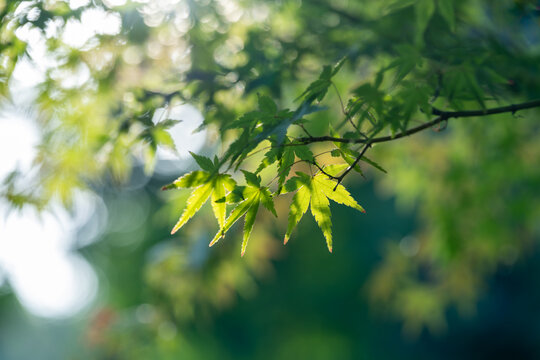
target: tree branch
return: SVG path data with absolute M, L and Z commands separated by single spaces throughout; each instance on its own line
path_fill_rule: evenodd
M 489 109 L 480 110 L 464 111 L 443 111 L 436 108 L 432 108 L 432 115 L 438 115 L 443 116 L 447 119 L 452 118 L 482 116 L 490 115 L 509 112 L 514 113 L 518 111 L 531 108 L 540 107 L 540 99 L 531 101 L 515 105 L 514 104 L 507 106 Z
M 329 141 L 342 143 L 371 144 L 392 141 L 420 132 L 448 119 L 452 118 L 456 118 L 480 116 L 484 116 L 509 112 L 513 114 L 518 111 L 521 110 L 540 107 L 540 99 L 518 104 L 494 108 L 481 110 L 451 111 L 444 111 L 434 108 L 432 110 L 432 114 L 438 115 L 435 119 L 392 136 L 385 136 L 371 139 L 359 138 L 351 138 L 351 139 L 328 136 L 312 137 L 308 138 L 304 137 L 295 139 L 302 144 L 308 144 L 318 142 L 329 142 Z

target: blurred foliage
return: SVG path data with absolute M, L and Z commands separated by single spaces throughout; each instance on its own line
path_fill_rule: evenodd
M 109 0 L 85 2 L 78 6 L 62 1 L 0 1 L 0 94 L 6 104 L 20 95 L 11 86 L 17 66 L 26 62 L 44 74 L 35 87 L 34 101 L 42 137 L 33 172 L 25 175 L 15 171 L 0 186 L 0 195 L 16 209 L 29 204 L 43 208 L 56 199 L 69 206 L 76 189 L 91 189 L 113 200 L 120 185 L 132 178 L 138 163 L 143 162 L 146 175 L 152 175 L 158 146 L 175 147 L 167 130 L 177 124 L 170 119 L 154 122 L 154 111 L 186 103 L 196 105 L 203 114 L 209 142 L 203 152 L 211 157 L 193 155 L 200 169 L 174 181 L 170 187 L 195 187 L 190 201 L 185 192 L 167 192 L 151 202 L 148 218 L 123 235 L 153 238 L 133 246 L 137 256 L 125 257 L 112 243 L 81 250 L 111 278 L 111 292 L 134 270 L 149 286 L 152 295 L 117 294 L 117 308 L 136 306 L 144 326 L 129 326 L 132 315 L 117 318 L 106 310 L 98 315 L 91 329 L 91 341 L 106 358 L 136 358 L 138 338 L 164 333 L 156 345 L 172 358 L 181 342 L 189 343 L 176 329 L 209 319 L 230 303 L 236 293 L 250 294 L 258 278 L 268 276 L 276 253 L 276 239 L 290 233 L 283 215 L 292 209 L 289 223 L 295 225 L 308 206 L 299 199 L 303 185 L 312 190 L 311 210 L 331 248 L 329 199 L 371 212 L 360 197 L 359 206 L 340 183 L 350 187 L 364 176 L 374 177 L 379 188 L 396 198 L 404 211 L 418 214 L 416 233 L 387 245 L 383 259 L 367 280 L 367 293 L 374 307 L 382 307 L 402 319 L 408 332 L 419 334 L 424 327 L 436 332 L 446 328 L 446 311 L 454 306 L 466 313 L 473 310 L 487 279 L 501 266 L 512 265 L 533 249 L 540 234 L 538 191 L 540 176 L 536 163 L 539 153 L 537 110 L 518 111 L 519 105 L 503 114 L 459 119 L 464 112 L 524 103 L 540 97 L 540 51 L 539 2 L 535 0 L 481 1 L 415 0 L 411 1 L 243 0 L 189 0 L 129 1 L 119 6 Z M 252 229 L 255 238 L 244 260 L 235 255 L 235 241 L 220 241 L 219 251 L 205 248 L 217 230 L 216 241 L 231 228 L 230 239 L 240 238 L 233 223 L 246 213 L 243 253 Z M 180 231 L 182 241 L 159 241 L 142 229 L 151 229 L 155 235 L 170 227 L 181 208 L 187 208 L 175 231 L 197 212 L 201 213 Z M 336 186 L 336 200 L 328 191 L 314 203 L 312 182 L 324 175 L 325 189 Z M 257 215 L 259 203 L 279 216 L 276 226 L 265 212 Z M 210 226 L 212 211 L 202 204 L 209 198 L 219 224 Z M 94 23 L 87 38 L 71 35 Z M 397 141 L 412 130 L 424 126 L 422 133 Z M 340 173 L 329 173 L 329 166 L 342 164 Z M 327 336 L 312 329 L 313 342 Z M 238 206 L 225 218 L 226 203 Z M 290 339 L 291 348 L 301 346 L 302 339 Z M 139 357 L 158 353 L 148 348 Z M 155 193 L 167 181 L 149 188 Z M 95 26 L 97 17 L 109 26 Z M 129 202 L 137 203 L 138 197 L 131 193 Z M 139 305 L 153 297 L 154 305 Z M 390 144 L 374 144 L 385 137 Z M 338 348 L 340 337 L 330 337 Z M 333 248 L 339 253 L 346 243 Z M 298 189 L 294 196 L 284 194 Z

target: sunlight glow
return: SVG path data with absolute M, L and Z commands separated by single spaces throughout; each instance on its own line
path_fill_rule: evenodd
M 39 135 L 35 126 L 22 118 L 17 114 L 13 114 L 0 120 L 0 154 L 9 154 L 9 156 L 2 156 L 2 161 L 0 161 L 0 181 L 2 181 L 9 173 L 17 168 L 22 171 L 29 170 L 35 157 L 35 148 L 38 144 L 39 140 Z
M 192 105 L 188 104 L 184 104 L 171 107 L 170 109 L 161 108 L 157 109 L 154 114 L 153 120 L 154 124 L 167 119 L 178 120 L 182 121 L 175 125 L 168 130 L 176 146 L 177 153 L 167 148 L 159 147 L 156 154 L 160 160 L 180 160 L 191 159 L 189 152 L 198 152 L 204 146 L 207 136 L 206 130 L 194 132 L 203 122 L 204 118 L 200 111 Z M 165 172 L 176 171 L 177 169 L 168 165 L 162 166 L 158 163 L 156 167 L 156 171 L 161 172 Z
M 86 223 L 96 207 L 95 197 L 80 192 L 74 199 L 74 211 L 72 215 L 58 206 L 53 213 L 39 214 L 30 208 L 9 212 L 6 204 L 0 202 L 0 272 L 13 289 L 17 297 L 27 310 L 38 316 L 49 317 L 63 317 L 72 316 L 85 307 L 94 297 L 97 290 L 97 277 L 88 262 L 71 250 L 76 239 L 75 232 L 78 227 Z M 0 164 L 0 181 L 14 169 L 18 169 L 24 173 L 28 172 L 36 155 L 36 146 L 39 141 L 39 133 L 35 124 L 17 113 L 4 111 L 0 120 L 0 153 L 11 155 L 2 157 Z
M 100 8 L 91 8 L 83 12 L 81 16 L 81 21 L 73 20 L 69 20 L 65 28 L 63 35 L 63 40 L 66 44 L 75 48 L 81 48 L 93 37 L 98 34 L 105 35 L 115 35 L 119 33 L 121 29 L 121 17 L 116 13 L 108 12 Z
M 107 7 L 112 8 L 124 5 L 125 3 L 126 5 L 126 0 L 103 0 L 104 3 Z
M 70 8 L 74 10 L 80 7 L 88 5 L 90 2 L 90 0 L 70 0 L 69 3 Z
M 29 206 L 19 211 L 10 211 L 9 206 L 0 199 L 0 285 L 7 284 L 24 307 L 33 314 L 41 317 L 58 318 L 73 316 L 85 308 L 96 296 L 98 285 L 97 275 L 87 261 L 75 251 L 77 247 L 87 245 L 96 239 L 107 225 L 107 210 L 101 199 L 85 192 L 75 195 L 73 211 L 69 212 L 58 205 L 50 212 L 38 213 Z M 75 89 L 87 83 L 91 76 L 88 67 L 82 63 L 66 72 L 61 59 L 48 51 L 47 40 L 58 36 L 70 47 L 84 50 L 100 45 L 96 35 L 117 35 L 123 23 L 119 15 L 100 6 L 83 10 L 80 20 L 70 19 L 63 28 L 63 20 L 51 21 L 43 32 L 27 25 L 17 29 L 16 36 L 28 44 L 26 56 L 18 62 L 9 85 L 13 99 L 13 105 L 2 104 L 0 115 L 0 153 L 9 155 L 0 158 L 0 182 L 13 170 L 18 169 L 24 174 L 31 172 L 41 135 L 35 122 L 38 115 L 33 108 L 37 86 L 44 81 L 46 71 L 65 88 Z M 178 151 L 158 149 L 158 159 L 171 161 L 172 165 L 161 166 L 162 172 L 176 171 L 186 163 L 181 161 L 189 157 L 189 151 L 197 152 L 203 147 L 206 140 L 206 131 L 192 133 L 203 123 L 203 116 L 194 106 L 185 104 L 155 111 L 154 123 L 168 119 L 183 120 L 169 130 Z M 72 10 L 88 5 L 90 0 L 69 0 Z M 104 4 L 109 7 L 122 6 L 126 0 L 105 0 Z M 127 49 L 124 56 L 138 63 L 138 59 L 129 52 L 137 48 Z M 160 2 L 175 7 L 179 0 L 164 0 Z M 22 14 L 31 2 L 24 3 L 16 10 Z M 186 17 L 189 10 L 185 7 Z M 156 170 L 160 169 L 159 161 Z
M 3 217 L 0 221 L 0 265 L 6 274 L 7 279 L 21 303 L 31 312 L 36 315 L 46 317 L 65 317 L 74 315 L 90 302 L 95 295 L 97 288 L 97 277 L 88 263 L 79 255 L 70 252 L 69 247 L 73 233 L 66 214 L 55 215 L 48 213 L 38 214 L 29 209 Z

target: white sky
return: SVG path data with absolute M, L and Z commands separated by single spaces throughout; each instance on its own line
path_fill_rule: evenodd
M 73 239 L 75 229 L 74 224 L 65 211 L 58 211 L 57 216 L 49 213 L 38 214 L 28 208 L 20 212 L 13 212 L 6 217 L 4 210 L 0 222 L 0 265 L 20 302 L 30 311 L 36 315 L 46 317 L 66 317 L 76 314 L 94 298 L 97 288 L 97 276 L 86 260 L 79 255 L 70 251 L 69 247 Z
M 8 213 L 7 205 L 0 200 L 0 285 L 7 280 L 23 306 L 33 314 L 43 317 L 60 318 L 72 316 L 90 304 L 97 292 L 98 280 L 95 272 L 85 259 L 71 250 L 77 240 L 75 235 L 78 228 L 86 223 L 92 213 L 99 211 L 106 214 L 101 200 L 91 193 L 79 193 L 75 200 L 74 217 L 58 205 L 53 212 L 39 214 L 30 208 L 24 208 L 21 212 L 13 211 Z M 28 173 L 36 154 L 36 148 L 40 140 L 40 134 L 31 113 L 14 110 L 25 105 L 30 108 L 32 89 L 43 80 L 44 71 L 54 65 L 54 59 L 47 55 L 44 40 L 39 33 L 23 29 L 16 33 L 23 40 L 29 43 L 29 51 L 34 61 L 22 60 L 16 67 L 11 85 L 15 106 L 0 111 L 0 155 L 0 183 L 14 168 Z M 178 155 L 159 148 L 158 157 L 163 159 L 180 161 L 188 156 L 188 151 L 199 151 L 206 139 L 206 133 L 191 134 L 193 130 L 199 126 L 203 120 L 201 113 L 192 105 L 181 105 L 172 108 L 167 114 L 163 109 L 156 112 L 155 122 L 168 118 L 184 120 L 169 130 L 178 150 Z M 121 24 L 120 17 L 114 13 L 101 10 L 88 10 L 83 13 L 80 21 L 69 21 L 62 39 L 71 46 L 80 48 L 86 46 L 95 34 L 118 34 Z M 90 0 L 70 0 L 70 7 L 74 9 L 87 4 Z M 123 5 L 126 0 L 105 0 L 105 4 L 110 7 Z M 81 78 L 66 79 L 74 88 L 81 82 Z M 82 74 L 75 75 L 83 78 L 89 76 L 82 68 Z M 95 235 L 101 233 L 94 228 Z M 87 242 L 93 239 L 83 239 Z
M 80 193 L 76 199 L 75 216 L 71 216 L 63 209 L 59 207 L 52 213 L 39 214 L 27 207 L 20 211 L 8 211 L 7 205 L 0 201 L 0 268 L 4 278 L 9 281 L 21 303 L 34 314 L 46 317 L 63 317 L 75 314 L 92 300 L 97 288 L 97 278 L 90 266 L 81 256 L 69 251 L 74 241 L 73 236 L 78 226 L 86 222 L 95 207 L 95 196 Z M 0 118 L 0 154 L 10 154 L 1 158 L 0 165 L 0 182 L 10 172 L 16 168 L 25 173 L 29 171 L 36 153 L 35 148 L 39 141 L 39 134 L 35 125 L 28 119 L 23 118 L 17 112 L 3 112 Z

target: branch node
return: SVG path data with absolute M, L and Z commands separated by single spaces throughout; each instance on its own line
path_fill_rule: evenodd
M 333 190 L 334 192 L 343 180 L 346 175 L 355 167 L 364 155 L 369 148 L 371 147 L 372 143 L 368 141 L 364 146 L 362 150 L 358 156 L 353 163 L 352 162 L 349 166 L 339 177 L 335 178 L 337 182 Z
M 441 116 L 441 122 L 440 122 L 438 127 L 437 128 L 433 128 L 433 131 L 438 132 L 440 132 L 446 130 L 448 122 L 449 121 L 445 118 Z
M 311 163 L 318 168 L 318 170 L 328 177 L 332 180 L 338 179 L 338 177 L 333 176 L 324 171 L 325 170 L 314 161 L 314 162 Z

